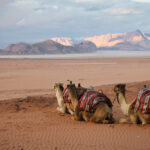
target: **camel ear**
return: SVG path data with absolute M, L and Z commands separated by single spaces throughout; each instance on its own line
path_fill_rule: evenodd
M 82 84 L 78 83 L 78 87 L 81 87 L 81 85 Z

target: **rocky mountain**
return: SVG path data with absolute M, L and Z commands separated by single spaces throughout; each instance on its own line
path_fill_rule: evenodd
M 150 39 L 150 34 L 146 33 L 144 33 L 144 34 L 149 41 Z
M 76 40 L 69 38 L 51 38 L 51 39 L 33 44 L 21 43 L 13 44 L 9 45 L 6 49 L 0 50 L 0 54 L 3 55 L 10 55 L 12 54 L 17 55 L 44 54 L 58 54 L 75 53 L 79 53 L 94 52 L 98 50 L 139 50 L 137 51 L 144 50 L 150 50 L 150 34 L 144 33 L 143 33 L 139 30 L 135 30 L 137 31 L 124 33 L 110 34 L 102 35 L 98 36 L 90 37 L 80 40 Z
M 102 35 L 93 37 L 85 38 L 84 40 L 93 42 L 97 47 L 112 47 L 120 43 L 136 43 L 140 42 L 144 40 L 149 40 L 146 38 L 148 37 L 144 35 L 140 30 L 135 30 L 137 31 L 125 33 L 111 34 Z
M 47 41 L 40 42 L 33 44 L 20 43 L 14 44 L 9 45 L 6 49 L 0 50 L 0 54 L 3 55 L 31 55 L 48 54 L 59 54 L 76 53 L 83 53 L 87 52 L 96 51 L 97 49 L 97 47 L 92 42 L 88 41 L 84 41 L 78 44 L 76 44 L 73 46 L 66 46 L 59 43 L 55 42 L 52 40 L 45 40 Z
M 82 39 L 84 40 L 82 41 L 89 41 L 95 44 L 99 50 L 150 50 L 150 34 L 144 33 L 143 34 L 140 30 L 136 30 L 136 31 L 124 33 L 111 34 L 107 34 L 103 35 L 90 37 Z M 66 45 L 68 45 L 73 46 L 74 44 L 73 39 L 69 38 L 55 38 L 55 42 L 56 41 L 61 44 Z
M 83 40 L 79 40 L 68 37 L 57 37 L 49 39 L 53 41 L 54 41 L 63 45 L 68 46 L 73 46 L 73 45 L 81 43 Z

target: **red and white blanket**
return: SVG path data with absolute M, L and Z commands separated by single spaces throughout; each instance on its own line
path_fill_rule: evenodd
M 68 88 L 64 88 L 66 89 L 63 91 L 63 99 L 65 103 L 71 103 L 71 99 L 69 99 L 69 93 Z
M 90 112 L 94 112 L 95 111 L 98 104 L 102 102 L 105 103 L 107 103 L 109 107 L 112 107 L 112 103 L 111 102 L 103 93 L 100 93 L 91 89 L 87 89 L 86 93 L 85 91 L 82 97 L 80 98 L 79 103 L 79 107 L 86 111 Z
M 150 89 L 146 88 L 145 88 L 141 90 L 140 91 L 137 98 L 135 100 L 132 105 L 134 108 L 134 112 L 140 111 L 141 113 L 145 113 L 150 112 Z
M 69 97 L 69 93 L 68 88 L 64 88 L 66 89 L 63 91 L 63 97 L 64 103 L 71 103 L 71 99 Z M 79 92 L 81 93 L 77 93 L 78 98 L 80 99 L 83 94 L 83 92 Z

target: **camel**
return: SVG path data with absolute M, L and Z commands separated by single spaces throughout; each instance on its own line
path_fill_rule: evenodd
M 58 104 L 57 110 L 62 113 L 70 113 L 72 115 L 74 114 L 73 105 L 71 103 L 69 98 L 68 97 L 68 90 L 66 87 L 65 90 L 62 83 L 55 83 L 54 87 L 56 94 L 56 96 Z M 86 90 L 86 88 L 82 87 L 80 83 L 79 83 L 77 88 L 76 86 L 77 92 L 78 94 L 76 95 L 80 96 L 82 93 L 82 92 Z M 72 81 L 69 82 L 71 83 L 67 85 L 73 84 L 72 83 Z
M 146 113 L 141 112 L 141 110 L 136 110 L 135 107 L 136 103 L 138 103 L 137 100 L 138 97 L 132 101 L 133 102 L 129 104 L 126 102 L 125 93 L 126 91 L 125 86 L 127 85 L 123 84 L 119 84 L 114 87 L 114 90 L 116 94 L 117 100 L 120 106 L 123 113 L 127 118 L 128 119 L 122 118 L 121 118 L 119 122 L 122 123 L 131 123 L 135 124 L 142 123 L 142 125 L 144 125 L 148 123 L 150 123 L 150 112 L 146 111 Z M 149 90 L 149 95 L 146 96 L 149 96 L 147 100 L 149 99 L 150 102 L 150 89 L 146 89 Z M 143 91 L 142 89 L 140 92 Z M 145 90 L 145 85 L 144 88 Z
M 74 112 L 73 113 L 72 105 L 69 103 L 65 103 L 64 101 L 63 94 L 64 88 L 62 83 L 55 83 L 54 87 L 56 94 L 56 96 L 58 104 L 57 110 L 62 113 L 70 113 L 72 116 Z
M 74 112 L 74 116 L 72 118 L 73 120 L 82 121 L 89 121 L 97 123 L 101 123 L 106 124 L 115 122 L 112 116 L 112 105 L 109 99 L 103 94 L 102 96 L 103 98 L 101 102 L 99 100 L 93 111 L 86 110 L 85 108 L 80 107 L 81 101 L 84 96 L 88 90 L 87 89 L 85 90 L 82 89 L 84 93 L 83 93 L 82 97 L 79 98 L 77 95 L 78 90 L 77 89 L 74 84 L 70 85 L 72 84 L 68 85 L 69 94 L 69 98 L 70 97 Z M 90 109 L 90 104 L 86 107 L 89 107 Z M 92 90 L 95 92 L 93 93 L 97 92 L 98 95 L 98 92 L 96 91 Z M 109 101 L 109 106 L 108 103 L 106 101 Z M 99 98 L 98 96 L 97 98 Z M 94 102 L 96 102 L 95 100 Z

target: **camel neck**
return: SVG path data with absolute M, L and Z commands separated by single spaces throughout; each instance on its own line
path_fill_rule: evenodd
M 71 94 L 70 96 L 73 103 L 78 103 L 77 95 Z
M 56 97 L 63 97 L 63 91 L 59 89 L 57 89 L 56 92 Z
M 118 100 L 120 105 L 125 105 L 126 104 L 127 105 L 125 97 L 125 94 L 123 93 L 119 93 L 117 97 Z
M 124 115 L 128 116 L 129 108 L 129 106 L 131 105 L 127 104 L 125 97 L 125 94 L 123 93 L 119 93 L 117 97 L 118 100 L 122 111 Z

